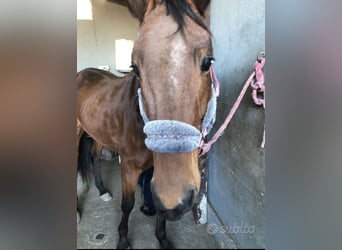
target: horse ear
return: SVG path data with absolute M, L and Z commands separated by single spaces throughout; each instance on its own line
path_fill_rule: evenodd
M 146 11 L 146 1 L 144 0 L 128 0 L 128 8 L 132 15 L 137 18 L 141 23 L 142 21 Z
M 195 4 L 198 11 L 202 16 L 205 16 L 205 11 L 206 11 L 209 4 L 210 4 L 210 0 L 194 0 L 193 3 Z

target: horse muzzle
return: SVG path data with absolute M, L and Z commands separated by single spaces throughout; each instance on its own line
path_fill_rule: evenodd
M 178 205 L 171 209 L 167 209 L 163 204 L 155 192 L 154 193 L 153 185 L 151 185 L 151 188 L 154 205 L 156 209 L 158 214 L 165 219 L 170 221 L 174 221 L 178 220 L 188 211 L 192 208 L 196 199 L 198 195 L 196 188 L 190 188 L 188 192 Z

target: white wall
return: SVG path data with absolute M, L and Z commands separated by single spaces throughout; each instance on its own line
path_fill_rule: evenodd
M 123 38 L 133 40 L 135 40 L 138 31 L 139 23 L 136 19 L 132 17 L 127 8 L 117 4 L 108 2 L 105 0 L 93 0 L 93 20 L 77 20 L 77 72 L 87 67 L 95 67 L 103 65 L 109 65 L 111 73 L 120 74 L 115 69 L 115 40 Z

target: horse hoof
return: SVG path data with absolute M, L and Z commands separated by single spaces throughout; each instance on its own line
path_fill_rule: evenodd
M 120 240 L 119 243 L 120 244 L 118 244 L 116 249 L 130 249 L 129 245 L 127 240 Z
M 100 199 L 103 201 L 108 201 L 112 200 L 112 197 L 110 193 L 107 192 L 105 193 L 104 194 L 100 196 Z
M 77 223 L 81 222 L 80 221 L 80 215 L 78 211 L 77 212 Z
M 160 242 L 161 248 L 162 249 L 175 249 L 174 245 L 170 242 L 167 240 Z

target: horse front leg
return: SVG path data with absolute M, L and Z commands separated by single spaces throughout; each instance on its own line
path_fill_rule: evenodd
M 122 202 L 121 204 L 122 216 L 120 224 L 118 228 L 119 236 L 119 242 L 116 249 L 128 249 L 129 245 L 127 234 L 128 234 L 128 224 L 129 216 L 134 206 L 135 200 L 135 192 L 139 176 L 142 171 L 137 168 L 135 168 L 126 164 L 122 162 L 121 174 L 122 190 Z
M 158 214 L 157 217 L 156 223 L 156 227 L 155 234 L 160 243 L 162 249 L 174 249 L 174 247 L 171 242 L 167 239 L 166 230 L 166 220 L 163 218 Z

